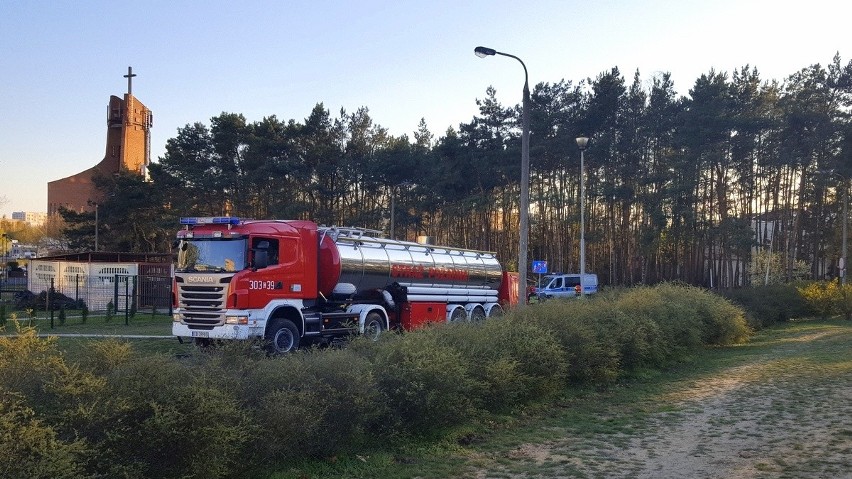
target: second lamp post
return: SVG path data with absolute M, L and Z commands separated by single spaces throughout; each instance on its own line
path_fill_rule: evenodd
M 585 136 L 576 137 L 576 142 L 581 152 L 580 167 L 580 176 L 579 180 L 580 184 L 580 268 L 580 298 L 585 298 L 585 268 L 586 262 L 585 258 L 584 213 L 585 196 L 584 187 L 584 152 L 588 144 L 589 138 Z

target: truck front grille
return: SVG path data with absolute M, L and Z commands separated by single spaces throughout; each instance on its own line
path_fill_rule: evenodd
M 226 295 L 226 285 L 215 285 L 211 286 L 178 284 L 179 296 L 179 304 L 183 321 L 191 328 L 207 329 L 224 324 Z

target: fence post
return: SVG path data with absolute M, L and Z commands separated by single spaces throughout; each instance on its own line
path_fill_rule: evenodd
M 118 292 L 119 276 L 117 273 L 114 277 L 114 296 L 113 298 L 114 312 L 117 313 L 119 304 L 118 301 Z
M 47 292 L 46 297 L 46 307 L 50 314 L 50 328 L 53 329 L 54 327 L 54 316 L 53 311 L 51 305 L 51 300 L 53 295 L 54 285 L 54 279 L 52 276 L 50 279 L 50 287 Z
M 125 281 L 125 292 L 124 296 L 125 302 L 125 325 L 129 325 L 129 286 L 130 276 L 126 276 Z
M 79 299 L 79 274 L 75 274 L 75 302 L 80 300 Z

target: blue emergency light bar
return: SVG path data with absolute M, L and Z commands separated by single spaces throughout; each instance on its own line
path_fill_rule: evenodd
M 180 217 L 180 224 L 185 225 L 219 224 L 226 225 L 237 225 L 240 223 L 240 219 L 236 217 Z

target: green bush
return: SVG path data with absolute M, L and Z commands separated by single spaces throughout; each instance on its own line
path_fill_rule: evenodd
M 702 346 L 703 326 L 690 304 L 682 300 L 681 296 L 684 287 L 670 284 L 662 284 L 654 287 L 639 287 L 628 290 L 616 300 L 617 307 L 632 314 L 654 321 L 657 325 L 657 336 L 653 344 L 652 359 L 657 366 L 669 361 L 679 359 Z
M 835 314 L 842 313 L 848 316 L 850 309 L 849 301 L 851 287 L 849 285 L 841 286 L 837 280 L 831 281 L 818 281 L 807 284 L 802 287 L 797 288 L 801 295 L 810 307 L 821 319 L 825 319 L 829 316 Z
M 0 477 L 7 478 L 49 479 L 56 478 L 76 478 L 83 477 L 79 458 L 85 446 L 78 440 L 64 441 L 59 438 L 55 430 L 37 418 L 35 411 L 25 405 L 19 396 L 0 390 L 0 452 Z
M 518 310 L 518 314 L 527 320 L 536 322 L 551 332 L 563 348 L 570 382 L 608 382 L 623 374 L 646 368 L 660 367 L 673 360 L 679 359 L 705 344 L 731 344 L 744 341 L 750 334 L 743 310 L 720 297 L 702 289 L 683 285 L 664 284 L 653 287 L 641 287 L 623 290 L 584 300 L 557 300 Z
M 52 389 L 62 384 L 68 371 L 68 367 L 56 345 L 57 337 L 39 338 L 35 329 L 31 327 L 22 327 L 16 323 L 17 335 L 0 336 L 0 390 L 20 395 L 25 404 L 40 412 L 56 408 L 56 397 L 52 393 Z
M 101 395 L 97 410 L 90 414 L 88 421 L 76 424 L 78 433 L 89 440 L 95 452 L 87 463 L 91 473 L 106 477 L 162 478 L 195 477 L 228 477 L 245 468 L 241 453 L 256 436 L 256 429 L 247 411 L 231 389 L 221 387 L 213 371 L 206 370 L 202 361 L 183 363 L 173 358 L 162 356 L 151 356 L 142 361 L 127 361 L 107 374 L 108 384 Z
M 466 363 L 461 352 L 438 341 L 441 335 L 430 329 L 416 331 L 375 343 L 371 352 L 372 373 L 383 403 L 388 405 L 387 417 L 375 426 L 374 433 L 390 436 L 428 436 L 465 421 L 475 410 L 475 401 L 472 395 L 477 389 L 469 369 L 481 366 Z
M 83 355 L 78 358 L 78 363 L 81 368 L 94 374 L 101 376 L 108 374 L 122 367 L 132 360 L 142 358 L 134 358 L 134 352 L 130 343 L 126 341 L 122 341 L 115 339 L 105 339 L 103 340 L 94 340 L 86 341 L 85 347 L 87 354 Z
M 371 368 L 366 359 L 346 349 L 305 352 L 272 359 L 253 361 L 251 369 L 246 371 L 240 387 L 243 401 L 247 404 L 256 404 L 255 421 L 261 430 L 260 452 L 264 461 L 321 456 L 361 442 L 368 426 L 384 419 L 386 412 L 371 374 Z
M 527 402 L 550 397 L 560 390 L 566 375 L 566 366 L 562 349 L 551 333 L 532 322 L 514 319 L 511 314 L 503 319 L 483 322 L 454 324 L 435 328 L 431 333 L 437 335 L 437 341 L 457 351 L 465 364 L 469 365 L 469 372 L 476 385 L 476 393 L 472 396 L 477 407 L 491 411 L 503 411 Z
M 561 362 L 567 369 L 567 378 L 572 383 L 586 382 L 603 383 L 612 381 L 618 376 L 620 369 L 620 355 L 616 344 L 604 329 L 598 319 L 596 300 L 585 301 L 571 300 L 565 301 L 557 300 L 543 303 L 534 307 L 523 308 L 510 312 L 511 316 L 520 321 L 529 321 L 550 332 L 559 344 L 563 357 Z
M 839 311 L 843 314 L 846 320 L 852 320 L 852 284 L 845 284 L 840 287 L 840 294 L 838 299 L 839 303 L 838 307 Z
M 740 305 L 748 312 L 750 326 L 754 329 L 761 329 L 780 322 L 785 322 L 791 319 L 813 315 L 813 311 L 799 292 L 795 285 L 789 284 L 774 284 L 774 285 L 740 288 L 724 291 L 723 295 L 735 303 Z
M 744 310 L 723 297 L 697 287 L 683 287 L 679 295 L 681 301 L 693 307 L 697 318 L 701 321 L 704 329 L 702 339 L 706 345 L 728 345 L 741 343 L 746 341 L 752 332 L 747 323 Z
M 555 300 L 509 311 L 503 319 L 437 326 L 397 335 L 387 334 L 376 343 L 359 337 L 344 348 L 317 349 L 269 359 L 254 342 L 234 342 L 197 352 L 181 359 L 161 355 L 138 356 L 129 344 L 111 340 L 90 342 L 77 363 L 68 363 L 56 346 L 56 338 L 38 338 L 33 329 L 19 328 L 18 335 L 0 337 L 0 447 L 20 442 L 33 451 L 30 477 L 123 477 L 127 478 L 232 477 L 271 462 L 331 456 L 371 444 L 415 437 L 427 437 L 460 427 L 487 412 L 504 412 L 533 401 L 550 398 L 571 383 L 604 383 L 641 369 L 663 366 L 706 344 L 730 344 L 745 340 L 749 333 L 742 308 L 701 288 L 668 284 L 630 289 L 583 300 Z M 0 477 L 21 477 L 17 464 L 0 455 Z

